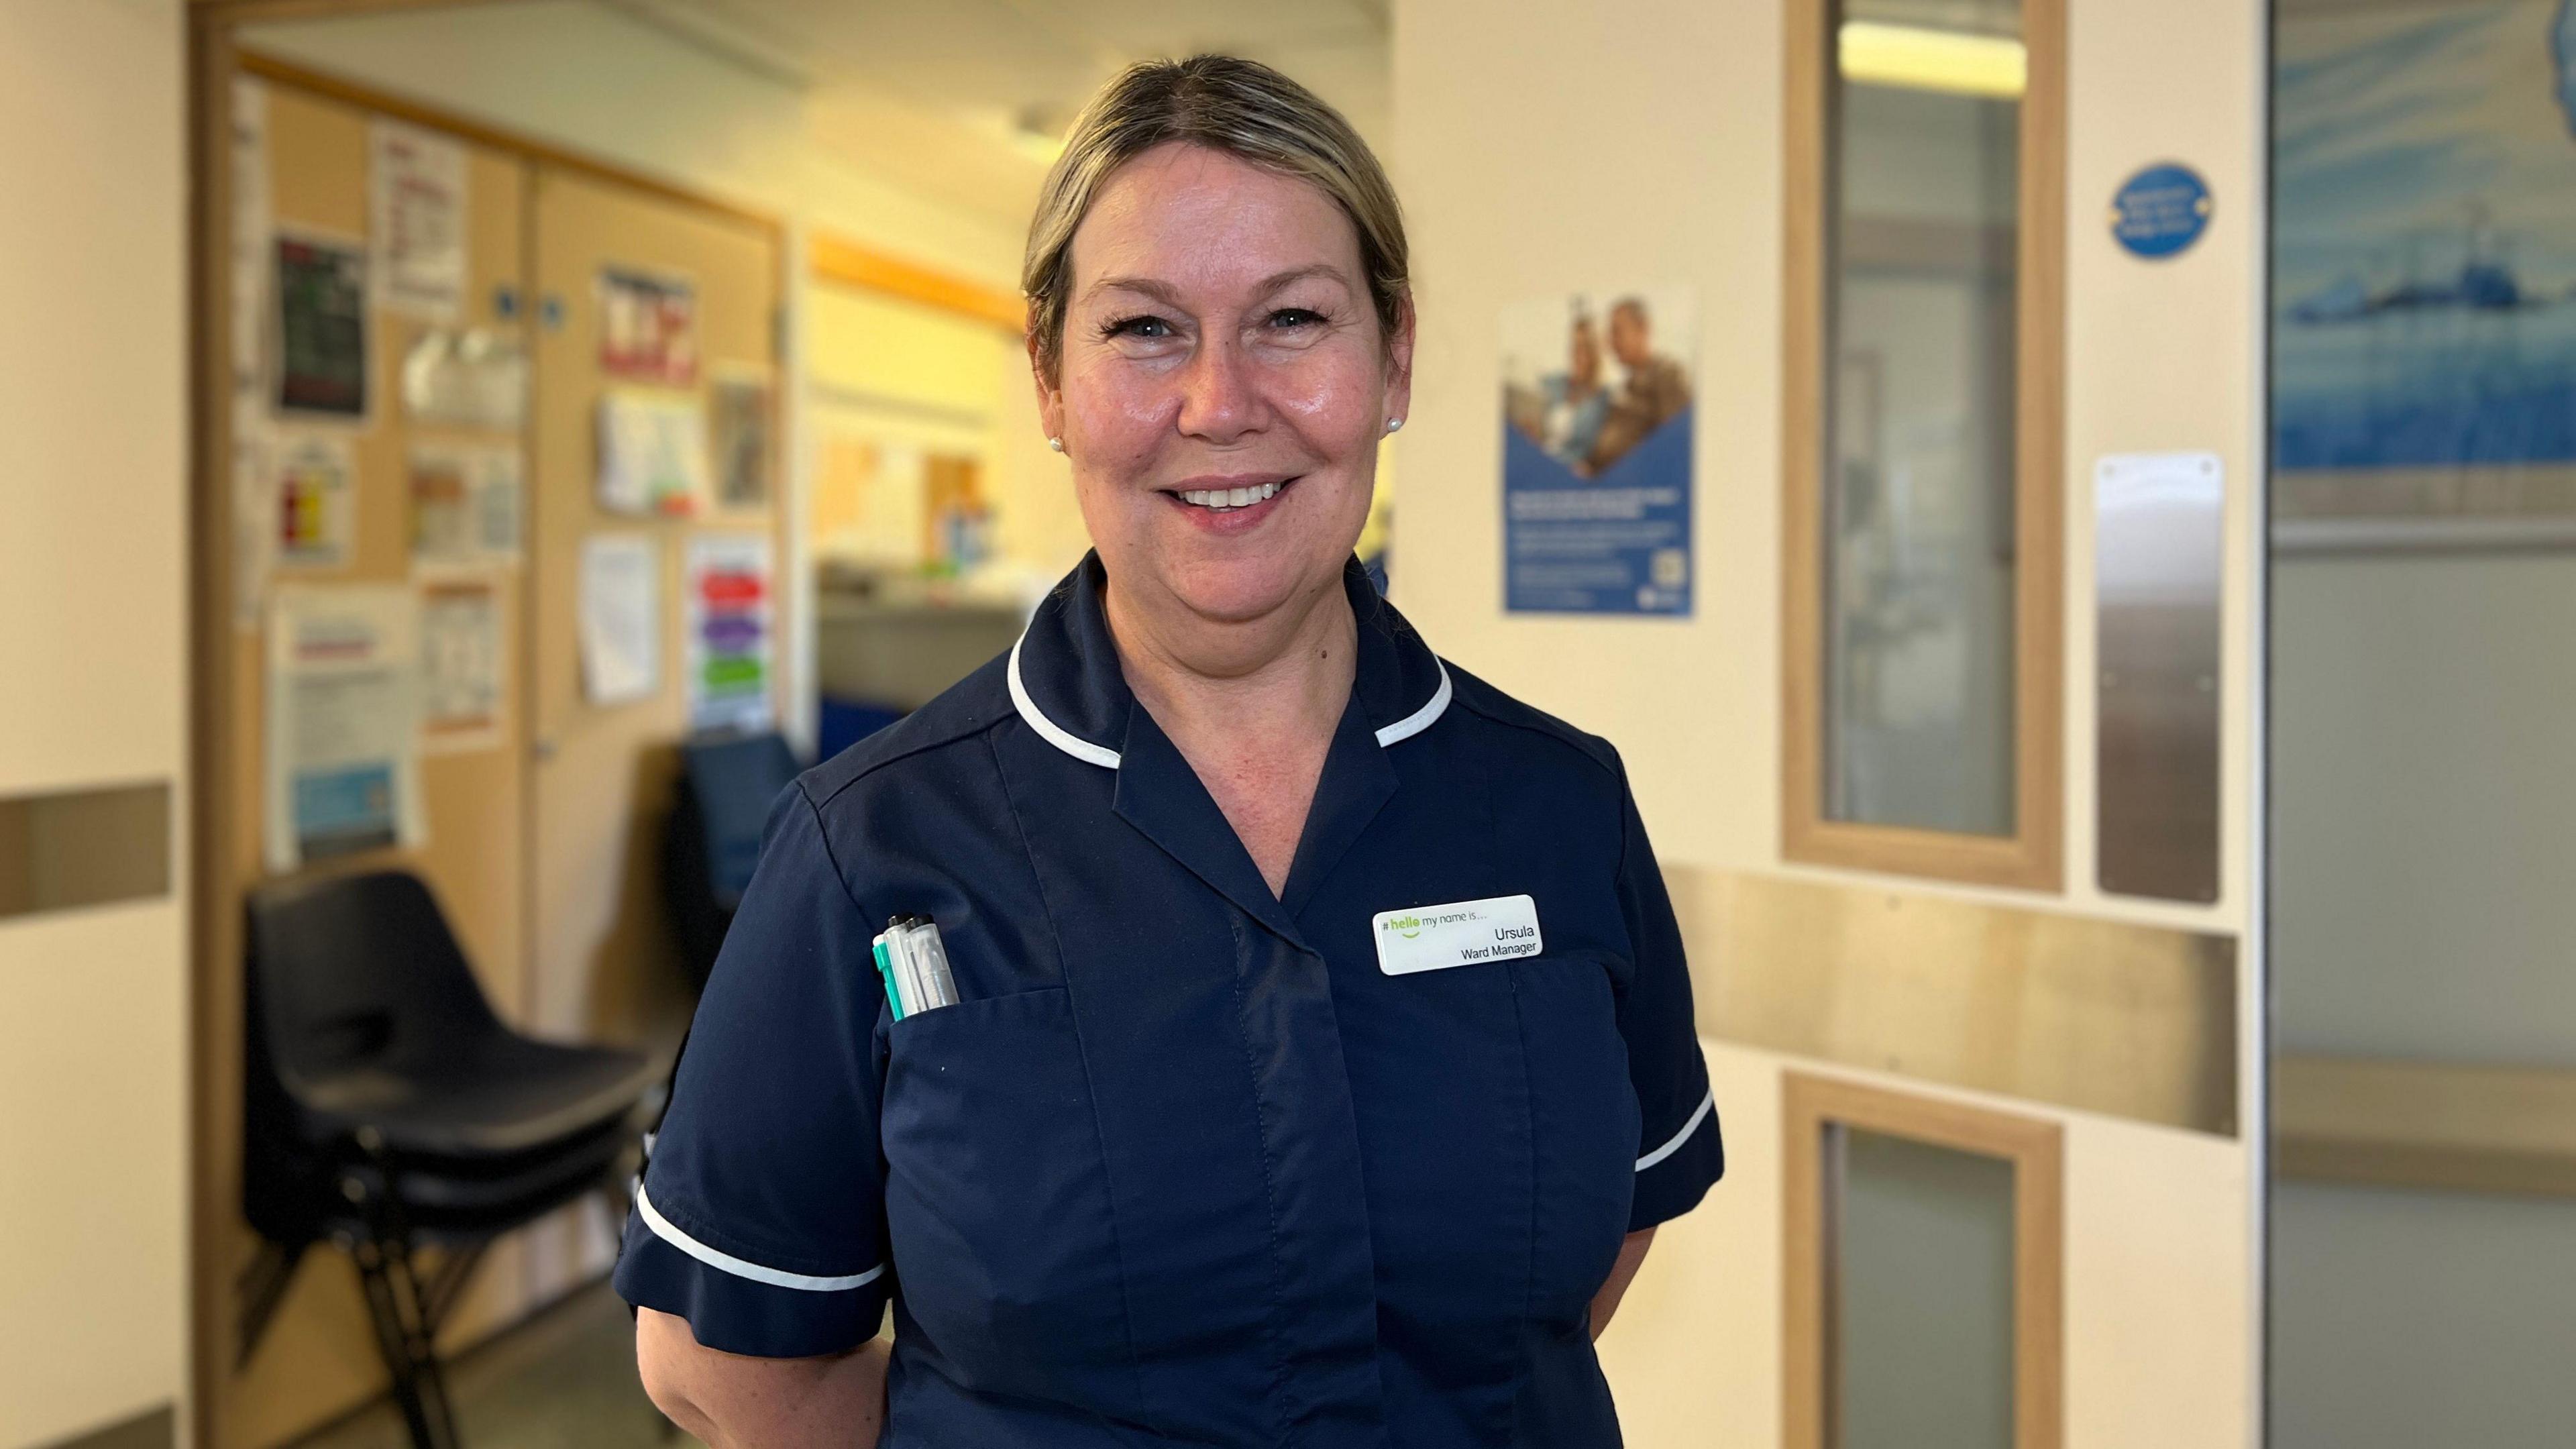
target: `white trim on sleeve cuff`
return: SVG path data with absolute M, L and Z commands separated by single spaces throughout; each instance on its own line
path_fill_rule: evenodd
M 1637 1159 L 1635 1170 L 1641 1173 L 1659 1164 L 1675 1153 L 1713 1111 L 1713 1087 L 1686 1123 L 1672 1138 L 1654 1150 Z
M 654 1234 L 685 1254 L 707 1265 L 745 1279 L 777 1287 L 816 1292 L 838 1292 L 858 1288 L 878 1278 L 886 1270 L 884 1263 L 855 1275 L 825 1277 L 791 1273 L 751 1263 L 710 1247 L 676 1228 L 654 1208 L 639 1183 L 635 1194 L 636 1210 Z

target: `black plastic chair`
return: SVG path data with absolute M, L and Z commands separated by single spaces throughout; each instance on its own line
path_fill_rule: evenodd
M 241 1358 L 246 1363 L 305 1251 L 325 1238 L 350 1251 L 359 1269 L 393 1390 L 416 1449 L 447 1449 L 459 1442 L 434 1345 L 436 1330 L 492 1239 L 591 1192 L 618 1192 L 640 1158 L 640 1133 L 658 1107 L 660 1069 L 639 1051 L 547 1043 L 513 1033 L 491 1010 L 431 892 L 410 873 L 383 871 L 279 884 L 255 892 L 248 901 L 244 1210 L 265 1244 L 242 1284 Z M 443 1249 L 436 1273 L 425 1282 L 412 1261 L 420 1246 Z
M 692 994 L 702 991 L 758 858 L 768 811 L 781 792 L 793 783 L 802 766 L 783 735 L 772 733 L 700 737 L 681 744 L 680 780 L 664 848 L 664 887 Z

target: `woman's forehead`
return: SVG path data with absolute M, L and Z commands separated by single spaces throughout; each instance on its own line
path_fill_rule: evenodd
M 1174 289 L 1221 293 L 1252 287 L 1287 273 L 1327 267 L 1354 285 L 1360 275 L 1357 231 L 1338 205 L 1319 187 L 1204 146 L 1171 141 L 1121 164 L 1103 183 L 1072 239 L 1069 260 L 1074 300 L 1124 280 L 1149 280 Z

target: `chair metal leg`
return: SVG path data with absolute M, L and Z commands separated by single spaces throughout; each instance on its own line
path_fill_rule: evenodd
M 389 1371 L 392 1397 L 405 1422 L 412 1449 L 443 1449 L 439 1427 L 421 1394 L 417 1368 L 412 1356 L 412 1341 L 381 1245 L 370 1235 L 348 1243 L 349 1252 L 357 1264 L 381 1354 Z
M 409 1229 L 399 1199 L 389 1190 L 393 1175 L 388 1166 L 382 1177 L 388 1188 L 371 1194 L 355 1176 L 344 1181 L 344 1192 L 367 1206 L 367 1231 L 349 1246 L 359 1266 L 381 1350 L 391 1376 L 393 1395 L 406 1423 L 414 1449 L 459 1449 L 460 1442 L 434 1339 L 439 1303 L 426 1291 L 412 1264 Z M 451 1296 L 462 1275 L 442 1290 Z
M 419 1444 L 416 1449 L 458 1449 L 460 1441 L 435 1344 L 436 1321 L 431 1300 L 412 1265 L 407 1232 L 397 1231 L 386 1244 L 390 1283 L 407 1309 L 407 1337 L 413 1366 L 416 1393 L 436 1434 L 432 1440 Z

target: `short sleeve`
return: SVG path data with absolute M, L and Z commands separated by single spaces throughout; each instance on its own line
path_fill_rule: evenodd
M 1635 971 L 1620 1007 L 1620 1030 L 1625 1040 L 1642 1126 L 1629 1231 L 1639 1231 L 1690 1211 L 1724 1173 L 1724 1151 L 1713 1095 L 1696 1033 L 1691 983 L 1680 930 L 1622 765 L 1621 772 L 1622 846 L 1617 893 L 1635 960 Z
M 613 1283 L 627 1302 L 686 1318 L 701 1345 L 757 1357 L 804 1357 L 846 1351 L 876 1334 L 889 1291 L 878 1120 L 881 1085 L 872 1043 L 882 996 L 871 953 L 872 935 L 833 858 L 815 807 L 799 784 L 773 805 L 760 858 L 703 995 L 626 1232 Z

